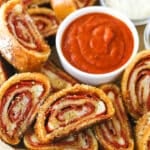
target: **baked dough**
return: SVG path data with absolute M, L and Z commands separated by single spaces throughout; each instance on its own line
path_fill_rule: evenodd
M 100 121 L 110 118 L 114 113 L 114 109 L 110 100 L 104 93 L 103 91 L 97 88 L 91 86 L 85 85 L 77 85 L 79 84 L 75 85 L 75 86 L 61 90 L 61 91 L 54 94 L 47 98 L 45 102 L 41 107 L 38 113 L 38 114 L 35 125 L 35 132 L 37 135 L 39 140 L 44 143 L 51 142 L 57 139 L 61 138 L 70 134 L 78 131 L 82 129 L 90 126 Z
M 109 120 L 104 121 L 103 123 L 99 123 L 95 128 L 95 133 L 99 142 L 106 150 L 118 150 L 116 149 L 123 150 L 134 150 L 134 141 L 131 135 L 131 130 L 127 114 L 124 107 L 120 89 L 119 88 L 119 87 L 114 84 L 105 84 L 100 87 L 106 94 L 111 100 L 115 109 L 115 113 L 111 119 Z
M 39 31 L 42 35 L 43 37 L 47 37 L 55 34 L 58 28 L 59 24 L 58 18 L 57 20 L 55 13 L 54 12 L 54 11 L 49 8 L 43 7 L 33 7 L 35 8 L 30 8 L 29 7 L 28 12 L 34 21 L 34 22 L 37 27 Z
M 132 62 L 129 65 L 126 69 L 123 75 L 121 83 L 122 89 L 123 99 L 129 113 L 134 119 L 138 119 L 140 117 L 148 111 L 150 111 L 150 105 L 149 101 L 150 89 L 149 87 L 150 83 L 149 84 L 150 78 L 150 51 L 146 50 L 142 50 L 144 51 L 139 52 Z
M 0 9 L 0 52 L 5 59 L 16 68 L 20 71 L 35 71 L 40 69 L 40 68 L 47 60 L 49 56 L 51 51 L 50 48 L 43 39 L 36 27 L 31 18 L 25 11 L 20 3 L 20 0 L 12 0 L 3 4 Z
M 2 140 L 9 144 L 15 145 L 19 143 L 21 138 L 23 134 L 29 126 L 33 121 L 35 117 L 40 106 L 48 95 L 51 89 L 49 80 L 46 76 L 40 73 L 21 73 L 13 76 L 3 83 L 0 89 L 0 136 Z
M 77 81 L 68 74 L 56 66 L 52 61 L 48 60 L 43 66 L 41 69 L 41 72 L 49 77 L 49 81 L 50 79 L 52 89 L 52 93 L 63 89 L 66 88 L 70 87 L 76 84 L 77 83 L 78 83 Z
M 136 137 L 134 138 L 136 138 L 135 142 L 136 140 L 136 150 L 149 150 L 150 148 L 150 112 L 149 112 L 145 114 L 137 121 L 137 123 L 135 129 L 135 133 Z
M 87 129 L 87 130 L 80 132 L 79 133 L 70 135 L 70 136 L 56 142 L 45 144 L 40 143 L 36 135 L 33 131 L 34 130 L 30 130 L 25 134 L 24 138 L 24 142 L 25 146 L 29 149 L 36 150 L 98 150 L 98 144 L 96 139 L 91 129 Z

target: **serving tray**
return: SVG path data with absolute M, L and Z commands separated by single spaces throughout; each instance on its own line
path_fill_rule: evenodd
M 51 47 L 52 51 L 52 53 L 50 57 L 50 59 L 54 60 L 52 61 L 54 62 L 61 68 L 62 68 L 57 55 L 55 47 L 55 36 L 52 36 L 46 39 Z M 144 50 L 145 48 L 143 40 L 143 34 L 145 26 L 146 25 L 142 25 L 140 26 L 136 26 L 137 30 L 139 34 L 139 39 L 140 43 L 139 47 L 139 51 Z M 23 146 L 23 144 L 18 145 L 20 146 L 14 147 L 10 147 L 6 144 L 1 141 L 0 142 L 0 149 L 11 150 L 21 150 L 25 149 Z M 97 1 L 96 5 L 100 5 L 101 4 Z M 117 82 L 120 82 L 119 78 Z

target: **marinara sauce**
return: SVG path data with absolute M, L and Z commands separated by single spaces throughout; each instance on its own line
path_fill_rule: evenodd
M 132 54 L 134 41 L 133 40 L 133 36 L 131 32 L 125 23 L 118 19 L 110 15 L 102 13 L 90 13 L 82 16 L 73 21 L 66 29 L 63 35 L 63 37 L 61 43 L 63 53 L 66 58 L 72 65 L 85 72 L 97 74 L 102 73 L 107 73 L 112 71 L 118 68 L 124 64 L 129 58 Z

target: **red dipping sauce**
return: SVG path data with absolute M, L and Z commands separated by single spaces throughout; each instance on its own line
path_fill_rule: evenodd
M 85 72 L 97 74 L 102 73 L 108 73 L 118 68 L 124 64 L 125 64 L 131 55 L 133 50 L 134 41 L 133 40 L 133 36 L 131 32 L 125 23 L 118 19 L 110 15 L 102 13 L 89 13 L 91 14 L 84 15 L 80 17 L 75 20 L 68 26 L 63 35 L 61 45 L 63 54 L 69 62 L 80 70 Z

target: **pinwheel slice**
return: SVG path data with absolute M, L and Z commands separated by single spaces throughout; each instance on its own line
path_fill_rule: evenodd
M 11 64 L 16 68 L 21 71 L 32 71 L 39 70 L 40 66 L 47 60 L 50 53 L 50 48 L 43 39 L 30 16 L 24 11 L 23 7 L 20 3 L 19 4 L 20 0 L 12 0 L 3 4 L 0 9 L 0 51 L 3 57 Z
M 3 83 L 0 89 L 0 137 L 7 143 L 14 145 L 18 144 L 22 135 L 34 119 L 40 106 L 48 95 L 50 90 L 50 83 L 48 79 L 45 75 L 38 73 L 20 73 L 22 74 L 17 74 L 13 76 Z
M 41 72 L 48 76 L 50 80 L 52 89 L 52 92 L 55 92 L 65 88 L 70 87 L 76 84 L 77 83 L 78 83 L 77 81 L 70 76 L 55 65 L 49 60 L 48 60 L 41 69 Z
M 43 36 L 43 37 L 47 37 L 52 35 L 55 34 L 59 25 L 59 23 L 58 19 L 57 19 L 55 14 L 54 11 L 50 10 L 52 9 L 41 7 L 37 7 L 33 8 L 29 8 L 28 11 L 30 15 L 34 21 L 34 22 L 36 25 L 39 31 Z
M 124 150 L 133 150 L 134 148 L 134 144 L 133 139 L 131 136 L 131 132 L 129 123 L 125 109 L 123 105 L 121 93 L 119 88 L 114 84 L 106 84 L 102 86 L 101 87 L 101 88 L 111 100 L 115 109 L 115 113 L 111 119 L 109 120 L 104 121 L 103 123 L 99 123 L 95 128 L 95 133 L 97 136 L 99 141 L 104 148 L 108 150 L 115 150 L 119 149 Z
M 136 149 L 137 148 L 136 150 L 149 150 L 150 148 L 150 112 L 148 112 L 142 116 L 137 122 L 135 129 L 136 141 L 136 147 L 137 145 Z
M 76 4 L 75 5 L 74 0 L 50 0 L 51 7 L 52 7 L 56 15 L 59 20 L 60 21 L 61 21 L 68 15 L 77 9 Z
M 81 8 L 84 7 L 94 5 L 94 2 L 95 4 L 96 0 L 74 0 L 74 1 L 77 6 L 77 8 Z
M 130 114 L 134 119 L 138 119 L 140 117 L 148 111 L 150 111 L 150 70 L 150 51 L 145 50 L 140 52 L 139 53 L 134 59 L 131 63 L 126 69 L 123 75 L 122 82 L 121 80 L 122 86 L 122 90 L 123 98 L 127 108 L 128 108 L 128 111 Z
M 48 98 L 42 106 L 38 113 L 37 119 L 35 125 L 35 132 L 37 135 L 40 141 L 44 143 L 51 142 L 57 139 L 80 130 L 84 128 L 88 127 L 98 122 L 111 117 L 114 113 L 114 109 L 111 102 L 108 98 L 104 93 L 103 91 L 97 88 L 85 85 L 77 85 L 79 84 L 75 85 L 75 86 L 61 90 L 61 91 L 54 94 Z
M 77 134 L 71 135 L 70 136 L 63 139 L 59 141 L 51 143 L 45 144 L 40 143 L 40 142 L 37 137 L 33 130 L 29 130 L 25 135 L 24 138 L 24 142 L 25 146 L 29 149 L 36 150 L 98 150 L 98 144 L 96 139 L 91 129 L 87 129 L 87 130 L 81 132 Z

